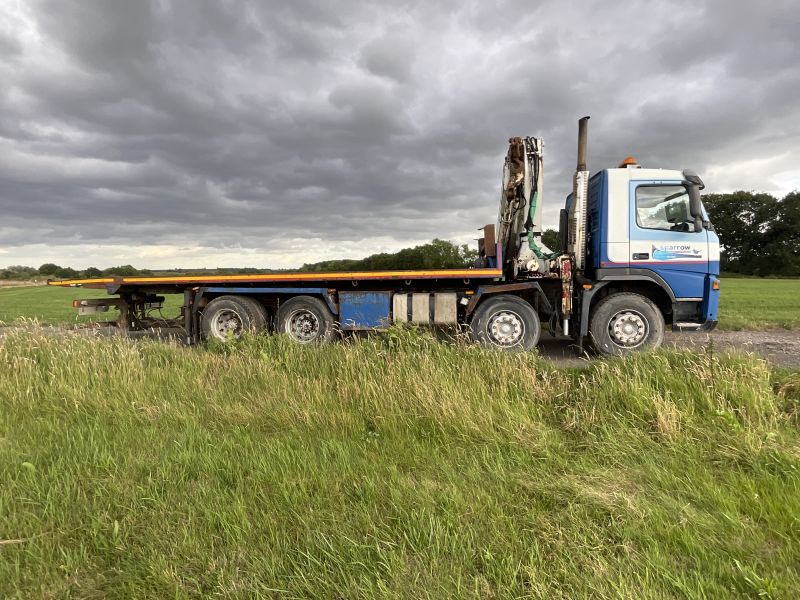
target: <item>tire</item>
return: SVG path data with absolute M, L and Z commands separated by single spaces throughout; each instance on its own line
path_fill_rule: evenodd
M 267 310 L 263 303 L 251 296 L 237 296 L 240 300 L 251 304 L 256 320 L 256 331 L 267 331 L 269 328 L 269 320 Z
M 540 319 L 532 306 L 527 302 L 516 296 L 508 295 L 498 295 L 485 300 L 479 304 L 470 323 L 472 338 L 482 346 L 496 349 L 509 350 L 529 350 L 536 346 L 539 340 L 541 329 Z
M 203 309 L 200 326 L 203 339 L 216 339 L 222 341 L 241 338 L 245 333 L 263 331 L 266 327 L 266 310 L 258 306 L 254 300 L 243 296 L 231 295 L 224 295 L 214 299 Z
M 656 348 L 660 346 L 663 340 L 665 325 L 664 318 L 657 306 L 649 299 L 637 293 L 618 293 L 608 296 L 599 302 L 592 313 L 589 329 L 593 346 L 601 354 L 612 356 L 620 356 Z
M 305 344 L 314 343 L 322 344 L 327 342 L 333 337 L 334 329 L 334 319 L 326 304 L 321 299 L 311 296 L 296 296 L 281 304 L 277 314 L 276 327 L 276 332 L 286 334 L 294 341 Z

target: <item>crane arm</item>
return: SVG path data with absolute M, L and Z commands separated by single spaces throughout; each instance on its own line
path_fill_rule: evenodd
M 535 258 L 542 259 L 548 257 L 550 251 L 543 248 L 537 238 L 541 233 L 541 195 L 543 179 L 543 142 L 540 138 L 526 137 L 514 137 L 509 140 L 509 149 L 504 163 L 502 188 L 497 227 L 497 241 L 503 249 L 503 256 L 514 262 L 515 269 L 524 268 Z

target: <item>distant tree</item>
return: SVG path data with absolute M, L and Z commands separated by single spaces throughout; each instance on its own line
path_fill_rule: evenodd
M 712 222 L 720 238 L 723 247 L 721 259 L 722 269 L 751 274 L 756 274 L 758 263 L 757 257 L 763 252 L 766 235 L 777 214 L 778 200 L 769 194 L 759 194 L 743 191 L 727 194 L 708 194 L 703 197 L 703 201 Z
M 477 247 L 472 248 L 467 244 L 462 244 L 460 248 L 460 254 L 461 260 L 463 265 L 471 265 L 477 260 L 479 255 Z
M 0 272 L 0 278 L 10 280 L 27 280 L 38 275 L 38 271 L 36 268 L 22 265 L 12 265 Z
M 0 279 L 17 279 L 21 280 L 26 279 L 30 279 L 40 273 L 37 268 L 20 265 L 12 265 L 0 271 Z
M 38 268 L 38 272 L 43 275 L 52 275 L 56 273 L 61 267 L 53 263 L 45 263 Z
M 754 265 L 754 270 L 759 274 L 771 274 L 785 276 L 800 276 L 800 192 L 795 191 L 789 194 L 777 203 L 773 220 L 763 237 L 764 242 Z
M 56 277 L 64 279 L 69 278 L 74 278 L 80 273 L 74 269 L 67 267 L 61 267 L 52 274 Z
M 446 268 L 457 268 L 471 265 L 477 257 L 477 250 L 471 250 L 467 244 L 459 246 L 445 240 L 435 239 L 429 243 L 411 248 L 403 249 L 395 253 L 384 253 L 374 254 L 360 260 L 348 259 L 333 260 L 306 264 L 299 270 L 308 272 L 317 270 L 322 272 L 362 270 L 370 271 L 379 270 L 392 270 Z
M 83 276 L 88 277 L 98 277 L 102 275 L 103 274 L 101 270 L 95 267 L 89 267 L 83 271 Z
M 104 270 L 102 274 L 106 275 L 133 276 L 139 274 L 139 271 L 131 265 L 122 265 L 120 266 L 112 267 Z
M 542 237 L 542 241 L 544 245 L 554 252 L 559 253 L 563 251 L 561 247 L 561 238 L 559 232 L 553 229 L 548 229 L 543 232 Z
M 726 271 L 763 276 L 767 275 L 800 276 L 800 193 L 794 192 L 779 200 L 770 194 L 739 191 L 725 194 L 708 194 L 703 197 L 704 204 L 721 242 L 721 269 Z

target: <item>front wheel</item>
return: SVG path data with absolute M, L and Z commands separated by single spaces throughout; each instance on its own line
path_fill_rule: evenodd
M 497 348 L 505 350 L 530 350 L 538 343 L 541 330 L 540 320 L 536 312 L 529 303 L 516 296 L 508 295 L 498 295 L 483 301 L 477 308 L 471 322 L 471 334 L 474 340 L 486 347 Z
M 590 333 L 593 345 L 599 353 L 612 356 L 620 356 L 636 352 L 659 347 L 663 340 L 665 325 L 664 318 L 657 306 L 649 299 L 639 294 L 631 293 L 615 293 L 601 300 L 593 311 L 590 324 Z

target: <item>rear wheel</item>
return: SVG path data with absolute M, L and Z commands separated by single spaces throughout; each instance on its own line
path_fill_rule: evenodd
M 256 321 L 256 331 L 264 331 L 268 329 L 269 322 L 267 310 L 263 303 L 251 296 L 236 296 L 241 300 L 250 304 L 252 308 Z
M 254 300 L 243 296 L 231 295 L 225 295 L 214 299 L 204 308 L 200 323 L 202 335 L 206 339 L 217 339 L 223 341 L 240 338 L 247 332 L 254 333 L 266 329 L 266 310 Z
M 471 333 L 474 340 L 486 347 L 497 348 L 505 350 L 530 350 L 538 343 L 541 330 L 540 320 L 536 312 L 531 305 L 518 297 L 509 295 L 498 295 L 483 301 L 477 308 L 471 322 Z
M 631 293 L 619 293 L 608 296 L 599 302 L 592 314 L 590 325 L 590 333 L 595 350 L 603 354 L 617 356 L 659 347 L 663 340 L 665 325 L 663 316 L 657 306 L 649 299 L 639 294 Z
M 277 332 L 286 334 L 295 341 L 306 344 L 311 343 L 325 343 L 332 338 L 334 330 L 333 316 L 324 302 L 318 298 L 310 296 L 298 296 L 288 300 L 281 305 L 278 311 L 276 327 Z

